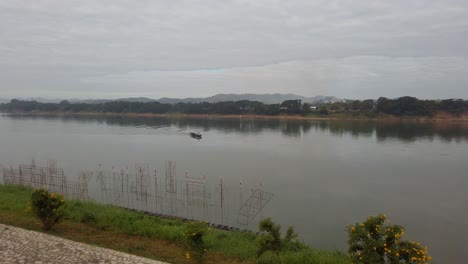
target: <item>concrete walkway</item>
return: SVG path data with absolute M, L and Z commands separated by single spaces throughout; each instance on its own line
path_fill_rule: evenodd
M 37 232 L 0 224 L 0 263 L 11 264 L 23 263 L 28 264 L 42 264 L 55 263 L 59 264 L 72 263 L 128 263 L 157 264 L 164 264 L 162 262 L 135 256 L 107 249 L 89 245 Z

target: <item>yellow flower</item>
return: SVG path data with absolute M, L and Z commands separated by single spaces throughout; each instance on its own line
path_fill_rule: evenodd
M 190 254 L 191 253 L 187 252 L 185 254 L 186 259 L 189 260 L 190 260 Z
M 394 254 L 396 255 L 395 256 L 399 257 L 400 255 L 398 252 Z

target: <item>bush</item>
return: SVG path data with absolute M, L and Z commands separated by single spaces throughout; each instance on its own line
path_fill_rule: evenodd
M 386 217 L 384 213 L 374 217 L 368 217 L 367 221 L 348 226 L 349 242 L 349 253 L 353 263 L 373 264 L 374 263 L 387 263 L 394 264 L 401 263 L 420 264 L 427 263 L 432 259 L 427 254 L 427 248 L 422 248 L 419 243 L 402 240 L 404 233 L 404 228 L 398 225 L 391 225 L 385 222 Z
M 186 254 L 186 258 L 190 260 L 191 254 L 199 263 L 203 262 L 204 255 L 207 250 L 203 237 L 211 231 L 209 227 L 205 224 L 201 223 L 189 223 L 185 228 L 183 232 L 184 234 L 184 238 L 187 250 Z
M 271 251 L 275 255 L 276 255 L 281 264 L 280 252 L 284 250 L 288 250 L 297 251 L 305 247 L 297 240 L 297 235 L 294 230 L 293 227 L 289 227 L 284 238 L 281 238 L 281 226 L 272 222 L 271 218 L 266 218 L 259 223 L 259 228 L 261 233 L 257 241 L 259 247 L 257 252 L 257 256 L 260 257 L 265 253 Z
M 41 189 L 33 192 L 31 196 L 31 209 L 34 215 L 38 217 L 41 221 L 43 225 L 44 230 L 50 230 L 53 226 L 61 221 L 63 217 L 62 208 L 65 202 L 63 196 L 52 193 L 50 193 L 46 190 Z

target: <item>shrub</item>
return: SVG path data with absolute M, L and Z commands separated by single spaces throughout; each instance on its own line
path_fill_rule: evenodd
M 295 232 L 293 227 L 289 227 L 284 238 L 281 238 L 281 227 L 279 224 L 275 224 L 270 218 L 266 218 L 259 223 L 259 228 L 261 233 L 257 241 L 259 247 L 257 251 L 257 255 L 258 257 L 262 256 L 265 252 L 271 251 L 279 260 L 281 263 L 280 252 L 284 250 L 292 250 L 296 251 L 305 247 L 297 240 L 297 236 L 298 236 Z
M 348 226 L 349 242 L 349 253 L 353 263 L 373 264 L 374 263 L 387 263 L 394 264 L 401 263 L 420 264 L 427 263 L 432 259 L 427 254 L 427 248 L 422 248 L 419 243 L 402 240 L 404 233 L 404 228 L 398 225 L 385 224 L 386 214 L 379 214 L 378 216 L 372 217 L 368 217 L 367 221 Z
M 44 230 L 51 230 L 52 226 L 60 222 L 63 217 L 62 208 L 65 202 L 63 196 L 52 193 L 50 193 L 46 190 L 41 189 L 33 192 L 31 196 L 31 209 L 34 215 L 38 217 L 41 221 L 43 225 Z
M 207 250 L 203 237 L 211 231 L 207 225 L 203 223 L 189 223 L 184 229 L 183 234 L 184 232 L 184 239 L 187 250 L 186 254 L 186 258 L 189 259 L 192 255 L 195 260 L 202 264 L 204 256 Z

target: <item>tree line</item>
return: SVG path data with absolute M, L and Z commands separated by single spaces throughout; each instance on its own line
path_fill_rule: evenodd
M 427 116 L 431 117 L 437 113 L 444 112 L 454 115 L 460 115 L 467 111 L 468 111 L 468 101 L 461 99 L 433 100 L 421 100 L 414 97 L 407 96 L 394 99 L 392 99 L 381 97 L 377 100 L 366 100 L 362 101 L 356 100 L 352 100 L 344 102 L 340 102 L 329 104 L 324 108 L 328 111 L 337 112 L 356 113 L 371 116 L 379 114 L 385 114 L 399 116 Z
M 395 99 L 382 97 L 377 100 L 347 100 L 339 102 L 310 104 L 301 102 L 301 100 L 287 100 L 279 104 L 266 104 L 256 101 L 231 101 L 212 103 L 207 102 L 199 103 L 181 103 L 173 104 L 154 102 L 137 102 L 115 101 L 97 104 L 73 103 L 65 100 L 59 103 L 43 103 L 35 101 L 25 101 L 14 99 L 7 103 L 0 104 L 0 111 L 9 113 L 48 112 L 54 112 L 81 113 L 85 112 L 98 113 L 142 113 L 161 114 L 172 113 L 195 114 L 214 114 L 237 115 L 251 114 L 262 115 L 278 115 L 282 114 L 299 115 L 307 115 L 312 114 L 325 115 L 341 113 L 357 115 L 375 116 L 379 114 L 386 114 L 400 116 L 406 115 L 415 116 L 432 116 L 439 112 L 446 112 L 455 115 L 460 115 L 468 111 L 468 101 L 460 99 L 434 100 L 420 100 L 414 97 L 405 96 Z

